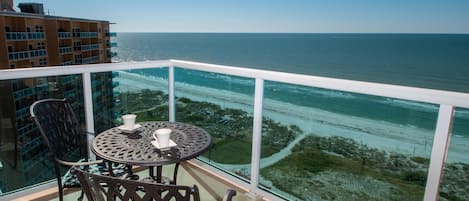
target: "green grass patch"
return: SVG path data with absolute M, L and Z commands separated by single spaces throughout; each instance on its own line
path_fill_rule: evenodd
M 220 140 L 214 139 L 214 145 L 211 150 L 202 155 L 216 162 L 226 164 L 247 164 L 251 162 L 251 150 L 252 152 L 251 142 L 243 139 L 235 138 L 225 138 L 227 139 Z M 263 146 L 261 151 L 262 155 L 261 157 L 266 157 L 271 155 L 279 151 L 279 149 L 274 148 L 267 146 Z
M 378 169 L 373 168 L 363 164 L 361 160 L 354 160 L 326 153 L 315 147 L 307 146 L 302 146 L 301 149 L 297 149 L 292 154 L 273 165 L 263 169 L 260 172 L 263 177 L 272 181 L 273 185 L 284 191 L 300 197 L 301 195 L 295 193 L 293 188 L 298 188 L 295 184 L 282 180 L 277 179 L 279 173 L 289 178 L 302 178 L 324 171 L 335 171 L 346 172 L 358 175 L 368 176 L 394 185 L 400 190 L 402 196 L 406 197 L 410 200 L 421 200 L 424 192 L 424 185 L 426 173 L 418 171 L 419 172 L 410 172 L 402 174 L 397 174 L 388 172 L 384 172 Z M 306 188 L 311 189 L 315 189 L 315 184 L 311 184 Z M 270 173 L 275 172 L 274 175 Z M 300 186 L 303 188 L 306 186 Z
M 411 160 L 417 163 L 425 165 L 428 165 L 430 161 L 430 159 L 417 156 L 413 156 L 415 157 L 410 157 Z

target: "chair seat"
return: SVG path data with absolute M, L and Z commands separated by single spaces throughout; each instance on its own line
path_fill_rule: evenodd
M 84 166 L 79 166 L 78 168 L 82 170 L 86 170 L 91 173 L 101 175 L 110 176 L 109 168 L 108 168 L 106 163 L 104 163 L 100 164 L 90 165 L 86 167 Z M 67 170 L 67 171 L 62 178 L 62 183 L 63 187 L 68 188 L 70 188 L 81 187 L 81 186 L 75 174 L 71 173 L 71 168 Z M 114 177 L 125 177 L 129 170 L 126 170 L 126 166 L 123 164 L 116 164 L 118 165 L 113 164 L 112 168 Z M 89 161 L 86 159 L 81 159 L 77 162 L 84 162 Z

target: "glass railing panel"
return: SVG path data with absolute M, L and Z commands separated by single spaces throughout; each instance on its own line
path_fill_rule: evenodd
M 438 106 L 429 104 L 315 88 L 266 81 L 264 90 L 262 150 L 269 153 L 263 153 L 260 162 L 259 184 L 261 188 L 292 200 L 423 200 L 437 114 Z
M 66 38 L 70 38 L 71 37 L 71 33 L 69 32 L 57 32 L 59 38 L 63 39 Z
M 153 69 L 141 69 L 109 72 L 103 73 L 92 73 L 93 99 L 93 104 L 95 124 L 95 128 L 98 133 L 107 129 L 122 124 L 121 116 L 129 113 L 137 115 L 136 122 L 149 121 L 169 121 L 168 98 L 168 68 L 155 68 Z
M 55 178 L 54 169 L 49 157 L 47 149 L 39 132 L 31 118 L 29 110 L 30 105 L 37 100 L 49 98 L 66 98 L 72 105 L 81 123 L 84 125 L 83 96 L 81 75 L 68 75 L 66 76 L 60 76 L 10 80 L 4 80 L 0 81 L 0 102 L 2 103 L 0 107 L 0 201 L 2 195 L 35 185 L 41 182 L 48 181 Z M 83 146 L 83 150 L 88 149 Z
M 455 112 L 455 117 L 452 130 L 449 147 L 442 180 L 440 185 L 439 200 L 457 201 L 462 200 L 469 200 L 469 135 L 469 109 L 457 108 Z
M 202 160 L 216 167 L 240 177 L 249 179 L 250 172 L 252 144 L 252 133 L 254 90 L 254 80 L 250 79 L 212 73 L 190 70 L 175 67 L 176 121 L 189 123 L 200 127 L 206 130 L 213 138 L 213 146 L 210 150 L 203 154 Z

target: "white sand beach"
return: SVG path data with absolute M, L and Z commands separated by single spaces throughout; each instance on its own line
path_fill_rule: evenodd
M 290 125 L 297 125 L 307 134 L 313 134 L 321 136 L 340 136 L 353 139 L 370 147 L 388 151 L 391 151 L 413 156 L 430 157 L 434 131 L 422 129 L 408 125 L 403 125 L 334 113 L 318 109 L 300 106 L 270 99 L 264 99 L 264 109 L 263 114 L 268 117 L 283 124 Z M 197 101 L 204 101 L 220 105 L 225 108 L 232 108 L 244 110 L 249 113 L 253 113 L 253 97 L 233 92 L 198 86 L 190 85 L 185 83 L 175 82 L 175 92 L 177 97 L 185 97 Z M 119 76 L 114 79 L 120 83 L 116 89 L 121 92 L 130 91 L 137 91 L 146 89 L 155 90 L 159 90 L 167 93 L 168 89 L 168 84 L 166 79 L 151 77 L 120 71 Z M 469 151 L 469 139 L 463 137 L 459 137 L 451 142 L 448 162 L 462 162 L 469 163 L 468 155 Z

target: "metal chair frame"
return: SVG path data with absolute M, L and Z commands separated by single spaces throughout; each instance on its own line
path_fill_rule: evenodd
M 63 201 L 63 189 L 66 188 L 80 187 L 78 181 L 69 183 L 62 181 L 61 170 L 61 166 L 66 166 L 70 167 L 75 166 L 80 166 L 86 169 L 91 165 L 100 165 L 104 168 L 104 160 L 86 161 L 70 161 L 71 157 L 67 157 L 67 154 L 73 152 L 78 152 L 79 156 L 83 155 L 83 149 L 86 144 L 86 138 L 89 133 L 84 132 L 80 126 L 71 105 L 64 99 L 44 99 L 33 103 L 30 108 L 30 113 L 40 132 L 45 144 L 49 150 L 49 154 L 53 162 L 58 185 L 60 201 Z M 103 173 L 114 176 L 114 171 L 119 171 L 123 172 L 121 168 L 114 168 L 114 170 L 106 172 L 105 168 L 98 171 L 104 171 Z
M 89 201 L 114 201 L 118 200 L 123 201 L 168 201 L 172 200 L 181 201 L 191 201 L 191 197 L 193 201 L 200 201 L 200 196 L 199 191 L 196 185 L 191 187 L 187 186 L 147 182 L 121 179 L 119 178 L 93 174 L 73 167 L 72 171 L 78 178 Z M 229 189 L 227 192 L 223 200 L 226 201 L 231 201 L 232 197 L 236 195 L 236 191 Z

